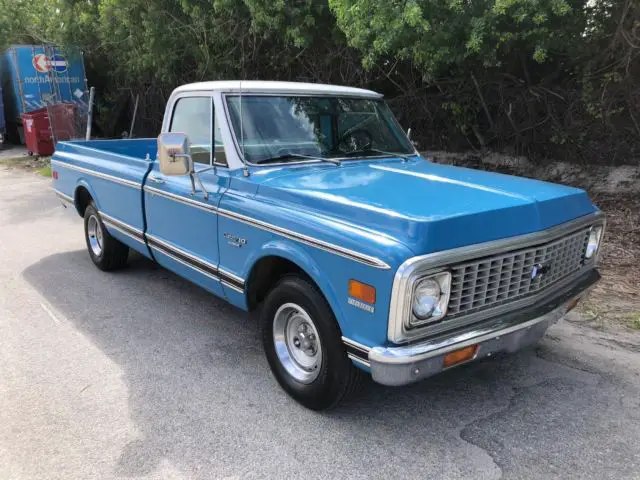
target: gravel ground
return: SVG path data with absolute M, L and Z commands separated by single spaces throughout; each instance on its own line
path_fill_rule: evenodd
M 24 158 L 28 157 L 28 155 L 26 147 L 20 145 L 4 144 L 0 148 L 0 162 L 7 159 L 11 159 Z
M 334 412 L 316 413 L 304 409 L 284 395 L 267 368 L 254 319 L 137 255 L 126 270 L 108 275 L 95 269 L 85 252 L 81 221 L 72 211 L 63 209 L 49 189 L 49 181 L 32 173 L 0 167 L 0 479 L 231 478 L 640 478 L 640 339 L 637 333 L 603 332 L 586 327 L 576 313 L 552 328 L 537 348 L 456 369 L 418 385 L 393 389 L 369 383 L 360 395 Z

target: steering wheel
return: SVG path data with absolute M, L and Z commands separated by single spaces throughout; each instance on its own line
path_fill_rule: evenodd
M 276 154 L 277 156 L 290 154 L 299 155 L 313 156 L 320 155 L 321 153 L 320 149 L 316 147 L 298 147 L 294 146 L 292 147 L 283 147 L 276 150 Z
M 372 136 L 366 129 L 358 128 L 356 129 L 346 131 L 339 139 L 337 143 L 337 148 L 340 152 L 347 153 L 356 151 L 365 150 L 371 147 L 373 140 Z
M 291 153 L 291 150 L 292 149 L 284 147 L 286 148 L 280 148 L 276 151 L 276 155 L 278 156 L 287 154 Z

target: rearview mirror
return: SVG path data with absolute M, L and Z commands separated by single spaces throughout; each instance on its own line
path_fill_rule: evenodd
M 183 133 L 166 132 L 159 135 L 157 140 L 158 146 L 158 156 L 161 173 L 168 176 L 176 176 L 191 175 L 193 172 L 193 163 L 190 152 L 190 145 L 187 135 Z

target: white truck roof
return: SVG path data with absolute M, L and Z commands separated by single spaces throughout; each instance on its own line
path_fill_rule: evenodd
M 323 84 L 295 82 L 239 80 L 234 80 L 230 81 L 214 81 L 186 84 L 175 89 L 174 93 L 194 91 L 209 91 L 240 92 L 240 88 L 243 93 L 279 93 L 318 94 L 335 95 L 354 96 L 374 98 L 381 98 L 382 94 L 370 90 L 351 87 Z

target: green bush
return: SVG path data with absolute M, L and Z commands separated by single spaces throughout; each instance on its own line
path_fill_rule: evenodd
M 422 148 L 473 149 L 489 148 L 527 155 L 534 159 L 550 158 L 609 163 L 637 162 L 640 157 L 640 93 L 639 89 L 640 9 L 637 0 L 476 0 L 469 2 L 455 0 L 107 0 L 92 3 L 83 0 L 0 0 L 0 30 L 5 44 L 20 42 L 50 42 L 84 48 L 89 81 L 98 91 L 99 104 L 97 120 L 104 135 L 117 135 L 128 129 L 134 96 L 140 96 L 136 135 L 154 135 L 159 127 L 166 99 L 174 87 L 185 82 L 219 79 L 277 79 L 346 84 L 373 88 L 384 93 L 405 127 L 411 126 Z

